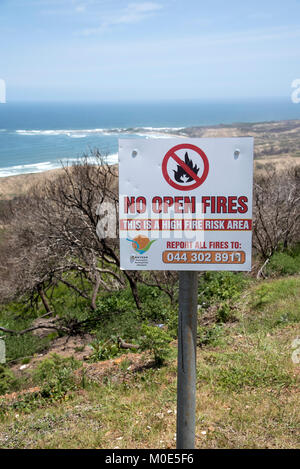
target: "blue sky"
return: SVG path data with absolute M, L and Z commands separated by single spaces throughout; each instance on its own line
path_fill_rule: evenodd
M 155 0 L 151 1 L 101 0 L 0 0 L 0 77 L 6 81 L 8 100 L 112 100 L 217 99 L 277 97 L 289 96 L 291 92 L 291 82 L 300 76 L 300 0 L 272 1 L 266 0 L 236 1 L 212 0 L 205 2 L 198 0 Z

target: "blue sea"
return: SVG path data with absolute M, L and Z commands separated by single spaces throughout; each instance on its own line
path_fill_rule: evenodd
M 141 138 L 156 138 L 170 136 L 176 130 L 191 126 L 226 124 L 241 122 L 251 122 L 274 121 L 300 118 L 300 106 L 291 102 L 290 98 L 280 99 L 233 101 L 182 101 L 131 103 L 127 102 L 117 103 L 12 103 L 0 104 L 0 177 L 26 173 L 39 172 L 59 167 L 73 161 L 97 147 L 111 164 L 117 161 L 118 138 L 134 137 Z

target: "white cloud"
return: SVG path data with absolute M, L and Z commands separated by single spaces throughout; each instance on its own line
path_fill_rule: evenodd
M 145 2 L 140 4 L 136 3 L 130 3 L 127 8 L 124 14 L 111 20 L 111 25 L 122 24 L 128 24 L 135 23 L 139 22 L 143 20 L 155 11 L 159 10 L 162 8 L 159 4 L 151 2 Z
M 86 10 L 86 6 L 84 5 L 80 5 L 76 7 L 75 10 L 75 11 L 81 13 L 79 12 L 84 12 Z
M 82 13 L 86 11 L 89 5 L 93 5 L 95 1 L 91 0 L 31 0 L 26 0 L 30 6 L 34 7 L 38 7 L 41 14 L 45 15 L 60 16 L 64 16 L 64 17 L 72 15 L 75 13 Z
M 135 24 L 140 22 L 148 18 L 164 7 L 162 5 L 154 2 L 144 2 L 140 3 L 129 3 L 125 9 L 117 14 L 112 14 L 103 21 L 102 22 L 99 27 L 86 29 L 81 33 L 84 35 L 90 35 L 98 33 L 106 30 L 111 28 L 111 27 L 123 24 Z
M 162 8 L 162 5 L 152 2 L 145 2 L 141 3 L 130 3 L 128 6 L 129 9 L 132 9 L 138 12 L 147 12 L 154 11 L 158 10 Z

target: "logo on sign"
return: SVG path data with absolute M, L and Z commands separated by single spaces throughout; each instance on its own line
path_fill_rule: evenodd
M 149 250 L 151 246 L 155 241 L 155 240 L 150 241 L 148 237 L 141 235 L 139 235 L 132 239 L 127 238 L 127 241 L 131 242 L 132 244 L 133 249 L 139 254 L 143 254 Z
M 171 148 L 164 157 L 162 164 L 162 171 L 164 178 L 169 185 L 178 190 L 184 191 L 196 189 L 198 187 L 206 180 L 209 170 L 209 163 L 206 154 L 198 147 L 192 144 L 180 144 Z

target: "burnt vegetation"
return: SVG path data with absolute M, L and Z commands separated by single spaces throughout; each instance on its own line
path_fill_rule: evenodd
M 90 164 L 88 154 L 71 166 L 64 167 L 61 175 L 41 186 L 37 186 L 27 194 L 1 205 L 1 223 L 5 227 L 2 232 L 0 247 L 0 304 L 22 299 L 33 309 L 42 303 L 47 315 L 55 315 L 51 299 L 55 288 L 62 284 L 75 299 L 82 299 L 90 312 L 83 322 L 75 319 L 59 327 L 62 332 L 78 333 L 89 324 L 100 319 L 94 314 L 98 308 L 99 294 L 116 292 L 123 289 L 130 289 L 135 308 L 141 311 L 141 302 L 138 286 L 144 285 L 164 293 L 171 303 L 175 300 L 177 275 L 169 272 L 155 272 L 151 274 L 120 270 L 118 219 L 118 167 L 107 165 L 98 151 L 94 151 L 92 155 L 96 163 Z M 1 328 L 5 332 L 14 332 Z
M 140 272 L 120 270 L 118 219 L 118 167 L 107 165 L 98 151 L 93 151 L 94 164 L 90 164 L 88 154 L 71 166 L 66 166 L 57 178 L 35 188 L 25 195 L 2 203 L 0 209 L 1 240 L 0 245 L 0 304 L 22 299 L 32 309 L 42 304 L 45 315 L 55 315 L 52 299 L 54 290 L 62 286 L 78 301 L 83 300 L 88 312 L 83 320 L 73 318 L 64 322 L 60 328 L 63 332 L 78 333 L 94 320 L 100 320 L 95 314 L 99 309 L 99 296 L 128 289 L 134 301 L 134 306 L 143 317 L 140 286 L 149 287 L 153 295 L 162 293 L 172 306 L 176 300 L 177 290 L 177 274 L 173 272 Z M 300 171 L 299 166 L 284 172 L 278 172 L 271 167 L 255 178 L 254 191 L 254 227 L 253 231 L 254 263 L 253 275 L 265 276 L 265 267 L 275 252 L 295 246 L 300 240 Z M 186 153 L 185 162 L 196 175 L 199 170 Z M 119 314 L 116 306 L 112 306 L 114 314 Z M 182 181 L 179 172 L 179 166 L 177 176 Z
M 263 275 L 263 269 L 275 253 L 282 249 L 286 250 L 296 245 L 300 240 L 300 166 L 296 166 L 285 171 L 277 171 L 273 166 L 267 167 L 263 173 L 255 177 L 254 183 L 253 206 L 253 216 L 254 220 L 253 229 L 253 246 L 255 251 L 263 262 L 263 264 L 258 271 L 258 276 Z

